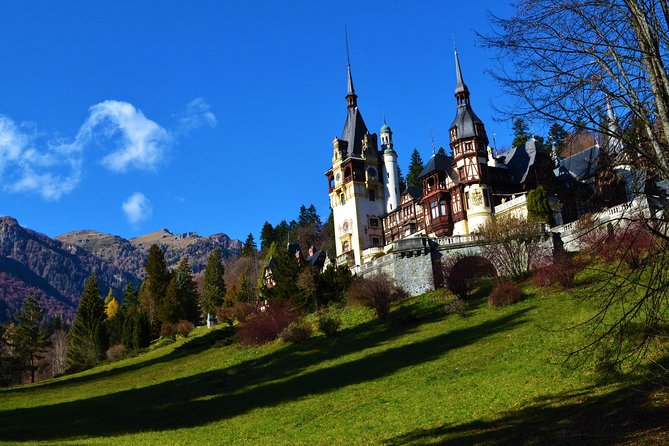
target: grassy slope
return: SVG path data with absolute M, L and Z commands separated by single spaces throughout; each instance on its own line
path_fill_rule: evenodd
M 288 345 L 278 342 L 256 348 L 245 348 L 231 343 L 230 331 L 223 329 L 208 333 L 203 328 L 188 340 L 73 376 L 28 387 L 0 390 L 0 440 L 41 444 L 441 445 L 445 440 L 456 444 L 587 444 L 599 439 L 606 445 L 624 439 L 638 445 L 657 435 L 666 439 L 655 419 L 666 420 L 666 407 L 650 408 L 640 393 L 627 393 L 620 384 L 596 385 L 596 375 L 586 367 L 575 369 L 563 365 L 564 354 L 580 338 L 577 331 L 559 329 L 586 316 L 586 306 L 579 305 L 566 294 L 531 295 L 521 303 L 496 311 L 479 302 L 466 318 L 443 314 L 443 301 L 437 293 L 419 297 L 410 302 L 422 316 L 418 324 L 402 327 L 373 320 L 370 311 L 352 308 L 346 310 L 346 328 L 335 341 L 318 336 L 303 344 Z M 632 412 L 645 421 L 639 425 L 620 425 Z M 635 443 L 634 431 L 644 432 L 640 443 Z

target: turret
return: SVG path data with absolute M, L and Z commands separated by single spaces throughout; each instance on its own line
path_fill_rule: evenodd
M 384 173 L 383 177 L 385 190 L 386 202 L 386 214 L 396 209 L 399 203 L 399 198 L 402 191 L 399 190 L 399 174 L 397 160 L 397 153 L 393 150 L 392 131 L 384 119 L 384 125 L 380 128 L 381 146 L 383 153 L 383 161 Z

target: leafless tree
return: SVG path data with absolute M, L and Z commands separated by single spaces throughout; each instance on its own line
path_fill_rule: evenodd
M 496 266 L 499 274 L 515 278 L 521 278 L 527 275 L 535 261 L 544 256 L 546 250 L 542 241 L 545 236 L 543 223 L 531 222 L 512 216 L 502 216 L 496 218 L 480 229 L 478 233 L 479 241 L 482 246 L 483 256 Z
M 506 112 L 510 115 L 523 116 L 549 122 L 561 122 L 578 129 L 586 129 L 615 138 L 630 138 L 620 130 L 606 125 L 603 118 L 609 100 L 624 128 L 633 123 L 637 131 L 631 147 L 665 177 L 669 177 L 669 80 L 665 63 L 669 42 L 669 5 L 667 0 L 518 0 L 515 15 L 508 18 L 492 16 L 493 30 L 490 35 L 481 35 L 484 44 L 500 51 L 499 65 L 492 73 L 506 91 L 518 100 Z
M 517 99 L 507 114 L 548 122 L 557 122 L 605 136 L 608 141 L 621 141 L 625 150 L 617 151 L 619 155 L 643 168 L 647 177 L 669 178 L 669 77 L 666 64 L 669 51 L 669 0 L 518 0 L 514 14 L 507 18 L 491 16 L 493 31 L 481 37 L 485 45 L 499 50 L 499 66 L 492 73 L 506 91 Z M 614 222 L 612 226 L 622 231 L 639 226 L 659 240 L 637 268 L 608 268 L 609 279 L 599 284 L 600 290 L 592 293 L 599 301 L 599 311 L 588 322 L 593 334 L 583 351 L 591 352 L 605 345 L 615 363 L 642 356 L 652 341 L 668 346 L 669 266 L 668 214 L 665 209 L 648 217 L 628 216 L 636 222 L 630 226 L 626 221 Z M 587 232 L 590 242 L 611 243 L 611 233 L 594 227 Z M 611 120 L 604 117 L 609 108 L 615 111 L 619 125 L 611 125 Z M 650 193 L 667 198 L 662 191 Z

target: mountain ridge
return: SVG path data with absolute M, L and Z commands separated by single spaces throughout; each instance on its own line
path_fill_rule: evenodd
M 87 277 L 94 273 L 99 279 L 101 293 L 105 294 L 110 287 L 119 298 L 128 282 L 139 284 L 144 276 L 144 265 L 150 246 L 155 243 L 164 251 L 168 267 L 173 267 L 185 256 L 188 260 L 194 273 L 200 273 L 205 269 L 208 256 L 216 248 L 220 248 L 224 261 L 241 252 L 241 241 L 228 238 L 227 234 L 220 233 L 209 236 L 200 236 L 194 232 L 173 234 L 166 228 L 127 240 L 121 237 L 89 229 L 73 231 L 51 238 L 32 229 L 22 227 L 14 217 L 0 217 L 0 322 L 10 318 L 20 310 L 23 299 L 31 292 L 35 292 L 49 315 L 61 314 L 65 319 L 70 319 L 75 315 L 77 303 Z

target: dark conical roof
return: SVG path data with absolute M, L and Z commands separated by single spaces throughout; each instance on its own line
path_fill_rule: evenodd
M 483 127 L 483 123 L 473 111 L 472 106 L 468 104 L 463 106 L 458 107 L 455 119 L 450 126 L 451 129 L 455 127 L 457 128 L 457 138 L 464 138 L 476 136 L 475 124 L 479 124 Z
M 456 71 L 456 84 L 455 95 L 457 96 L 464 93 L 468 95 L 469 91 L 468 88 L 464 82 L 462 74 L 458 55 L 457 50 L 454 50 L 455 57 Z
M 362 154 L 363 148 L 362 140 L 365 134 L 369 133 L 357 105 L 357 96 L 354 89 L 350 64 L 348 66 L 348 86 L 346 98 L 347 100 L 347 117 L 342 135 L 342 139 L 348 142 L 347 156 L 358 156 Z
M 457 176 L 454 172 L 452 168 L 452 164 L 453 160 L 446 155 L 435 153 L 428 161 L 424 168 L 420 173 L 419 178 L 423 177 L 434 171 L 445 171 L 452 179 L 457 180 Z

